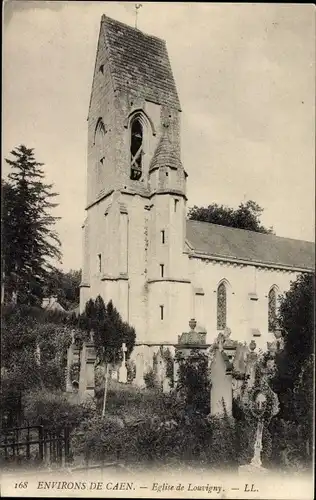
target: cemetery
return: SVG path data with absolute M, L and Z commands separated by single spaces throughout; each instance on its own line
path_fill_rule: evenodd
M 196 162 L 205 165 L 207 172 L 212 161 L 202 159 L 198 143 L 193 164 L 181 160 L 181 105 L 165 41 L 102 14 L 87 119 L 87 191 L 82 236 L 82 268 L 65 273 L 48 262 L 61 259 L 60 240 L 53 226 L 59 218 L 49 214 L 55 206 L 53 184 L 44 184 L 43 164 L 36 161 L 33 150 L 22 144 L 11 151 L 12 159 L 6 159 L 11 172 L 2 187 L 5 200 L 3 221 L 4 244 L 2 296 L 1 409 L 0 465 L 4 470 L 21 469 L 86 471 L 95 468 L 131 471 L 160 470 L 232 471 L 239 475 L 274 471 L 290 476 L 312 471 L 314 447 L 314 246 L 311 242 L 274 235 L 273 228 L 262 227 L 260 217 L 263 210 L 254 200 L 245 200 L 235 209 L 217 203 L 211 191 L 209 207 L 187 207 L 187 168 L 199 179 Z M 210 493 L 213 487 L 206 481 L 203 487 L 189 482 L 189 491 Z M 198 138 L 205 132 L 204 118 L 198 125 Z M 226 190 L 228 179 L 216 165 Z M 71 241 L 71 259 L 75 244 Z
M 165 440 L 165 451 L 162 444 L 157 456 L 151 457 L 155 461 L 163 463 L 170 458 L 172 464 L 176 458 L 188 456 L 193 451 L 189 461 L 207 465 L 207 453 L 214 454 L 212 465 L 236 467 L 241 463 L 241 470 L 247 469 L 265 470 L 262 464 L 263 444 L 270 422 L 279 410 L 278 398 L 269 385 L 269 381 L 274 373 L 274 356 L 284 347 L 280 331 L 276 331 L 275 338 L 265 355 L 256 352 L 256 345 L 253 340 L 249 346 L 231 340 L 229 328 L 219 334 L 215 343 L 209 346 L 205 342 L 206 333 L 195 331 L 197 321 L 191 318 L 188 331 L 179 336 L 178 343 L 167 348 L 169 356 L 164 356 L 163 352 L 167 346 L 160 346 L 151 367 L 147 367 L 152 376 L 147 378 L 140 361 L 136 367 L 135 378 L 128 380 L 128 361 L 125 357 L 126 347 L 122 346 L 122 360 L 119 366 L 112 366 L 110 370 L 110 383 L 112 398 L 116 390 L 121 393 L 127 407 L 123 414 L 116 410 L 112 415 L 110 398 L 108 402 L 109 408 L 101 427 L 107 424 L 113 427 L 118 435 L 113 440 L 113 431 L 102 447 L 100 435 L 100 444 L 95 447 L 96 455 L 105 460 L 107 449 L 111 458 L 117 454 L 124 460 L 125 445 L 130 441 L 126 434 L 139 433 L 143 441 L 143 447 L 140 451 L 140 455 L 148 458 L 153 450 L 150 449 L 152 444 L 144 439 L 146 432 L 154 436 L 154 428 Z M 79 401 L 87 403 L 95 401 L 97 395 L 104 394 L 104 377 L 100 376 L 100 366 L 96 369 L 97 361 L 92 338 L 81 344 L 74 338 L 68 349 L 67 366 L 67 392 L 75 393 Z M 238 411 L 243 414 L 243 425 L 248 428 L 251 435 L 246 455 L 249 459 L 234 456 L 236 450 L 231 443 L 224 461 L 228 463 L 214 464 L 216 440 L 216 434 L 227 431 L 227 441 L 231 440 L 238 427 Z M 191 427 L 198 426 L 203 439 L 207 439 L 210 450 L 179 450 L 179 456 L 168 457 L 168 441 L 183 437 L 183 431 L 188 428 L 188 422 Z M 151 413 L 143 404 L 147 397 L 150 401 Z M 75 364 L 79 366 L 74 379 L 71 367 Z M 139 412 L 135 411 L 129 403 L 129 399 L 138 406 Z M 93 440 L 92 426 L 85 434 Z M 94 450 L 89 441 L 86 452 Z M 133 389 L 136 397 L 132 399 Z M 216 427 L 217 433 L 211 427 Z M 170 359 L 172 366 L 170 371 Z M 202 433 L 201 424 L 204 428 Z

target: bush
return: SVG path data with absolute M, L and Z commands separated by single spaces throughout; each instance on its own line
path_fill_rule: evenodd
M 66 393 L 59 391 L 52 392 L 45 389 L 41 389 L 28 393 L 25 397 L 25 416 L 31 423 L 43 425 L 48 428 L 58 431 L 65 427 L 73 428 L 79 425 L 83 418 L 91 417 L 95 410 L 95 405 L 87 403 L 78 404 L 74 402 L 72 402 Z
M 80 372 L 80 363 L 78 362 L 73 362 L 70 367 L 69 374 L 69 375 L 71 382 L 75 381 L 79 382 Z
M 168 411 L 163 417 L 158 415 L 140 419 L 128 424 L 123 419 L 113 415 L 107 415 L 103 420 L 100 416 L 96 416 L 91 420 L 85 420 L 76 433 L 74 445 L 76 453 L 82 453 L 86 460 L 101 461 L 111 461 L 119 458 L 130 465 L 137 464 L 148 467 L 166 464 L 183 464 L 203 466 L 222 469 L 236 466 L 236 452 L 234 446 L 234 436 L 235 430 L 232 422 L 228 417 L 207 419 L 201 416 L 184 417 L 180 420 L 171 417 L 170 408 L 166 402 L 162 403 Z
M 295 422 L 290 421 L 286 421 L 280 418 L 275 418 L 271 423 L 270 427 L 272 451 L 271 452 L 271 461 L 274 466 L 277 467 L 290 470 L 307 470 L 312 465 L 306 458 L 306 439 L 305 430 Z
M 144 380 L 146 387 L 146 388 L 151 389 L 155 388 L 158 386 L 154 370 L 151 368 L 150 367 L 148 371 L 144 376 Z
M 185 360 L 181 359 L 180 354 L 176 355 L 176 358 L 179 363 L 178 380 L 176 389 L 180 392 L 181 396 L 185 398 L 187 410 L 188 412 L 193 413 L 197 412 L 206 415 L 210 413 L 210 384 L 208 374 L 208 358 L 206 354 L 196 350 L 192 350 L 189 356 Z

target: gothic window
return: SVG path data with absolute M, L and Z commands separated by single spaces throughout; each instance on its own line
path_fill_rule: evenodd
M 143 129 L 141 121 L 139 116 L 137 116 L 131 121 L 130 134 L 130 142 L 131 164 L 131 169 L 130 178 L 133 180 L 140 180 L 142 173 L 142 165 L 143 143 Z
M 225 283 L 220 283 L 217 290 L 217 329 L 220 330 L 224 330 L 227 325 L 227 291 Z
M 102 119 L 99 120 L 96 127 L 94 144 L 95 148 L 95 157 L 96 179 L 97 185 L 100 183 L 102 170 L 104 164 L 105 158 L 104 144 L 105 132 L 105 128 Z
M 277 292 L 276 287 L 272 287 L 269 292 L 268 297 L 268 329 L 269 333 L 274 331 L 276 327 L 277 311 Z

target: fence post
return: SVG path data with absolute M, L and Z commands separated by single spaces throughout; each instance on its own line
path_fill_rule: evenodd
M 27 429 L 26 446 L 26 454 L 27 460 L 30 460 L 30 428 L 28 425 Z
M 65 427 L 64 432 L 64 438 L 65 456 L 65 464 L 69 463 L 70 455 L 70 432 L 69 427 Z
M 38 428 L 39 432 L 39 454 L 41 462 L 45 461 L 44 460 L 44 428 L 41 424 Z

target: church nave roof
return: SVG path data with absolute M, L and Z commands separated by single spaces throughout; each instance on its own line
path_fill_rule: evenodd
M 301 270 L 313 271 L 315 267 L 315 245 L 311 242 L 287 238 L 240 229 L 223 226 L 210 223 L 192 220 L 187 220 L 186 227 L 186 238 L 190 247 L 195 253 L 218 257 L 222 257 L 226 259 L 234 261 L 239 260 L 246 261 L 250 263 L 259 263 L 271 265 L 273 267 L 283 266 Z

